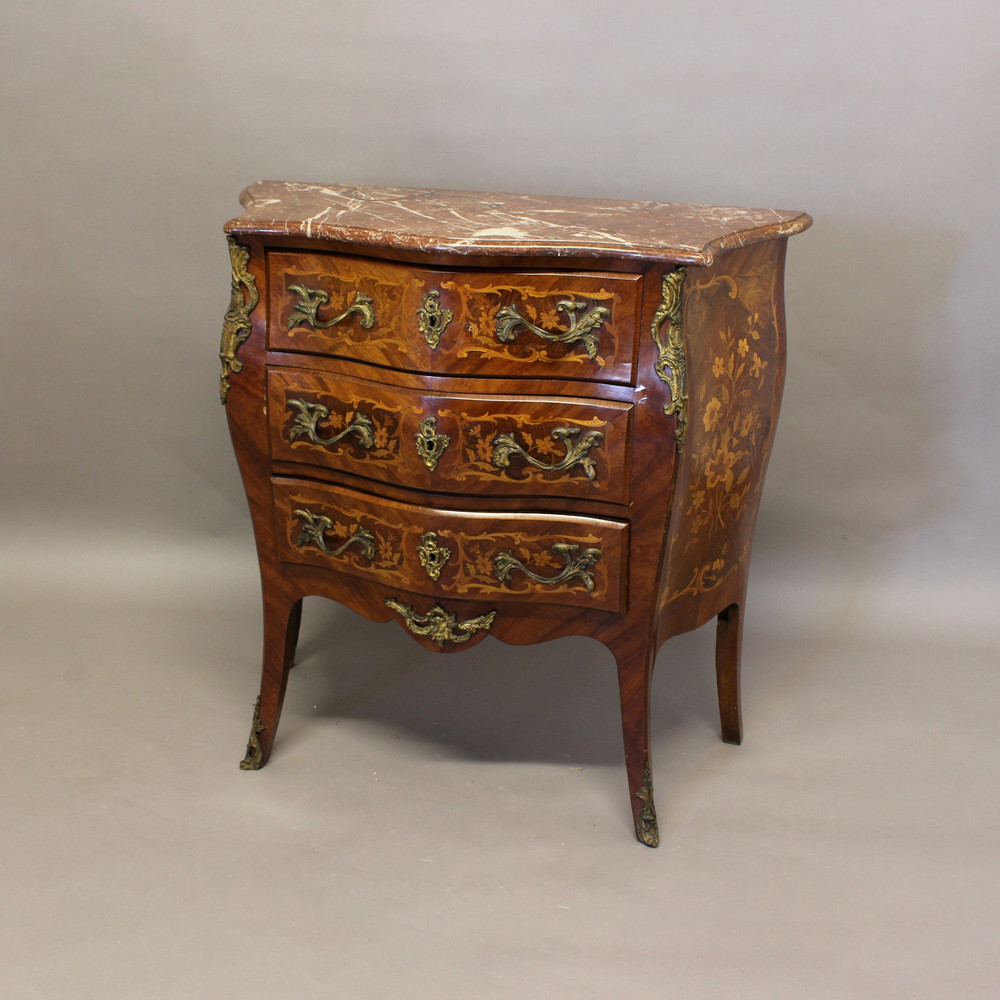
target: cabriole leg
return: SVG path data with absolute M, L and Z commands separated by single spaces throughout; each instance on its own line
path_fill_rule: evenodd
M 269 758 L 280 716 L 289 670 L 295 650 L 301 613 L 302 599 L 292 601 L 272 596 L 264 598 L 264 645 L 262 675 L 260 694 L 256 702 L 246 755 L 240 764 L 241 769 L 252 770 L 262 768 Z
M 617 660 L 626 768 L 633 817 L 637 839 L 648 846 L 657 847 L 659 840 L 653 793 L 650 748 L 650 695 L 654 653 L 650 644 L 642 644 L 637 648 L 613 650 Z
M 299 599 L 293 603 L 289 617 L 286 640 L 288 649 L 287 654 L 288 664 L 289 670 L 295 663 L 295 654 L 297 647 L 301 624 L 303 600 Z
M 724 742 L 737 745 L 742 741 L 741 693 L 740 686 L 742 630 L 743 615 L 741 604 L 733 603 L 719 614 L 717 620 L 716 653 L 716 671 L 722 738 Z

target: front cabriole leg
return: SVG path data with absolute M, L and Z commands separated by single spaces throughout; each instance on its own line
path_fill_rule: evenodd
M 651 847 L 658 846 L 659 838 L 653 791 L 650 746 L 650 698 L 654 650 L 651 637 L 631 642 L 623 640 L 614 643 L 611 648 L 617 662 L 626 768 L 632 813 L 636 836 L 641 843 Z
M 286 689 L 288 673 L 294 654 L 301 613 L 301 599 L 293 600 L 272 595 L 264 598 L 264 650 L 260 694 L 256 702 L 246 754 L 239 767 L 245 770 L 255 770 L 264 766 L 270 755 Z

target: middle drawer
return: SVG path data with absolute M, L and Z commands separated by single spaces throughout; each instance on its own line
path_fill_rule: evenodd
M 633 404 L 616 401 L 518 395 L 435 394 L 351 377 L 297 369 L 271 368 L 268 372 L 268 414 L 273 460 L 323 466 L 394 485 L 427 491 L 488 495 L 576 496 L 627 505 L 630 493 L 628 453 L 632 430 Z

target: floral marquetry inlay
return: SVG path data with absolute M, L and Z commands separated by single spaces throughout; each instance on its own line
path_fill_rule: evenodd
M 687 441 L 692 454 L 687 489 L 679 489 L 675 503 L 682 504 L 682 528 L 674 531 L 674 545 L 680 545 L 681 560 L 673 560 L 688 567 L 687 575 L 674 581 L 664 600 L 687 594 L 701 594 L 721 584 L 748 554 L 749 536 L 744 539 L 740 526 L 753 520 L 763 479 L 762 456 L 766 455 L 778 404 L 776 382 L 780 345 L 771 284 L 752 267 L 758 248 L 751 249 L 746 268 L 733 274 L 700 276 L 690 269 L 687 277 L 688 313 L 713 334 L 688 345 L 692 355 L 689 369 L 699 372 L 689 387 L 691 397 Z
M 406 414 L 402 405 L 382 396 L 370 396 L 343 386 L 337 396 L 329 392 L 319 376 L 304 373 L 289 377 L 279 371 L 270 375 L 276 455 L 293 460 L 318 460 L 325 463 L 361 462 L 366 466 L 390 466 L 398 461 L 400 448 L 400 426 Z
M 599 450 L 609 422 L 598 417 L 576 417 L 572 425 L 562 426 L 514 413 L 489 412 L 481 414 L 456 414 L 455 424 L 461 428 L 462 469 L 457 477 L 461 480 L 506 481 L 580 481 L 597 485 Z
M 543 366 L 548 374 L 629 382 L 640 287 L 638 275 L 549 271 L 526 273 L 485 271 L 455 271 L 447 274 L 385 261 L 345 258 L 329 254 L 269 252 L 269 345 L 272 349 L 335 354 L 391 367 L 468 373 L 508 371 L 511 363 Z
M 614 333 L 603 329 L 612 314 L 612 304 L 616 297 L 613 291 L 603 287 L 589 288 L 586 297 L 568 287 L 557 291 L 527 285 L 519 286 L 490 284 L 452 283 L 465 307 L 463 319 L 470 334 L 470 342 L 459 349 L 459 356 L 477 355 L 484 358 L 505 359 L 516 357 L 528 362 L 539 362 L 551 357 L 559 357 L 578 366 L 582 372 L 589 365 L 606 366 L 606 354 L 614 350 Z M 600 353 L 602 331 L 605 339 L 604 354 Z M 519 336 L 530 332 L 534 337 Z
M 543 599 L 548 602 L 617 609 L 621 598 L 619 585 L 625 533 L 618 522 L 593 518 L 557 518 L 541 515 L 507 522 L 385 501 L 361 503 L 339 488 L 317 486 L 304 489 L 276 485 L 277 499 L 285 511 L 285 556 L 293 562 L 329 566 L 334 558 L 338 568 L 388 586 L 467 598 Z

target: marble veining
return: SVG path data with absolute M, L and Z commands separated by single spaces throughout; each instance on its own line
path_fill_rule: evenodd
M 512 255 L 534 253 L 557 256 L 599 256 L 610 251 L 635 258 L 672 260 L 679 263 L 710 264 L 717 252 L 774 237 L 791 235 L 807 228 L 811 221 L 804 213 L 774 210 L 585 198 L 346 185 L 262 181 L 248 187 L 240 197 L 246 213 L 228 224 L 227 233 L 258 232 L 330 239 L 349 239 L 352 243 L 395 248 Z

